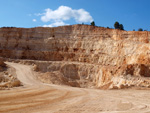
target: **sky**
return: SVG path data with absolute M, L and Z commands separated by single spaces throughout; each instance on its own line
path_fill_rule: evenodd
M 143 28 L 143 30 L 147 30 L 150 31 L 150 0 L 0 0 L 0 27 L 21 27 L 28 28 L 41 26 L 44 27 L 54 27 L 66 25 L 80 24 L 84 23 L 85 24 L 90 24 L 93 20 L 97 26 L 114 28 L 114 24 L 117 20 L 120 24 L 123 24 L 125 30 L 130 31 L 134 30 L 132 29 L 138 30 L 139 28 Z

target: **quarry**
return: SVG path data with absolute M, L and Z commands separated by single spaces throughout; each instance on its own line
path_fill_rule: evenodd
M 139 113 L 143 112 L 148 113 L 150 112 L 150 101 L 146 101 L 150 99 L 149 93 L 150 85 L 150 32 L 146 31 L 129 31 L 86 25 L 72 25 L 48 28 L 41 27 L 31 28 L 24 28 L 6 27 L 0 28 L 0 106 L 0 113 L 25 113 L 29 112 L 34 113 L 97 113 L 101 112 L 120 113 Z

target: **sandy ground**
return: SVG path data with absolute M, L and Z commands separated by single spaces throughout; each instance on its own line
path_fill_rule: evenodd
M 18 88 L 14 88 L 10 90 L 1 90 L 0 93 L 0 113 L 150 113 L 150 91 L 148 90 L 106 90 L 90 89 L 76 88 L 64 86 L 52 85 L 44 84 L 37 80 L 36 79 L 34 71 L 33 73 L 30 66 L 23 65 L 21 64 L 11 63 L 7 62 L 7 64 L 15 68 L 18 79 L 22 82 L 23 82 L 24 86 Z

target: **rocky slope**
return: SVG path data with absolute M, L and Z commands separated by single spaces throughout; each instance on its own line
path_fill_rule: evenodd
M 22 85 L 20 81 L 18 80 L 16 76 L 15 71 L 14 69 L 9 67 L 4 63 L 3 59 L 0 58 L 0 90 L 3 89 L 8 89 L 13 87 L 17 87 Z
M 4 58 L 18 59 L 31 60 L 30 63 L 34 63 L 34 70 L 42 72 L 42 74 L 38 77 L 44 82 L 69 85 L 80 87 L 88 87 L 105 88 L 103 89 L 112 88 L 123 88 L 135 86 L 138 87 L 149 87 L 150 85 L 149 76 L 150 78 L 150 47 L 149 43 L 150 37 L 150 32 L 145 31 L 141 32 L 135 31 L 124 31 L 91 26 L 85 25 L 74 25 L 70 26 L 66 26 L 53 28 L 0 28 L 0 56 Z

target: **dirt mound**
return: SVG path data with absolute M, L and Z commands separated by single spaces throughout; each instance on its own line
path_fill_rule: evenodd
M 47 72 L 43 74 L 43 73 L 38 76 L 38 79 L 43 82 L 46 83 L 53 84 L 62 85 L 66 85 L 74 87 L 80 87 L 79 83 L 77 83 L 79 82 L 75 80 L 71 80 L 71 79 L 66 77 L 61 73 L 57 71 L 53 71 L 55 72 Z

